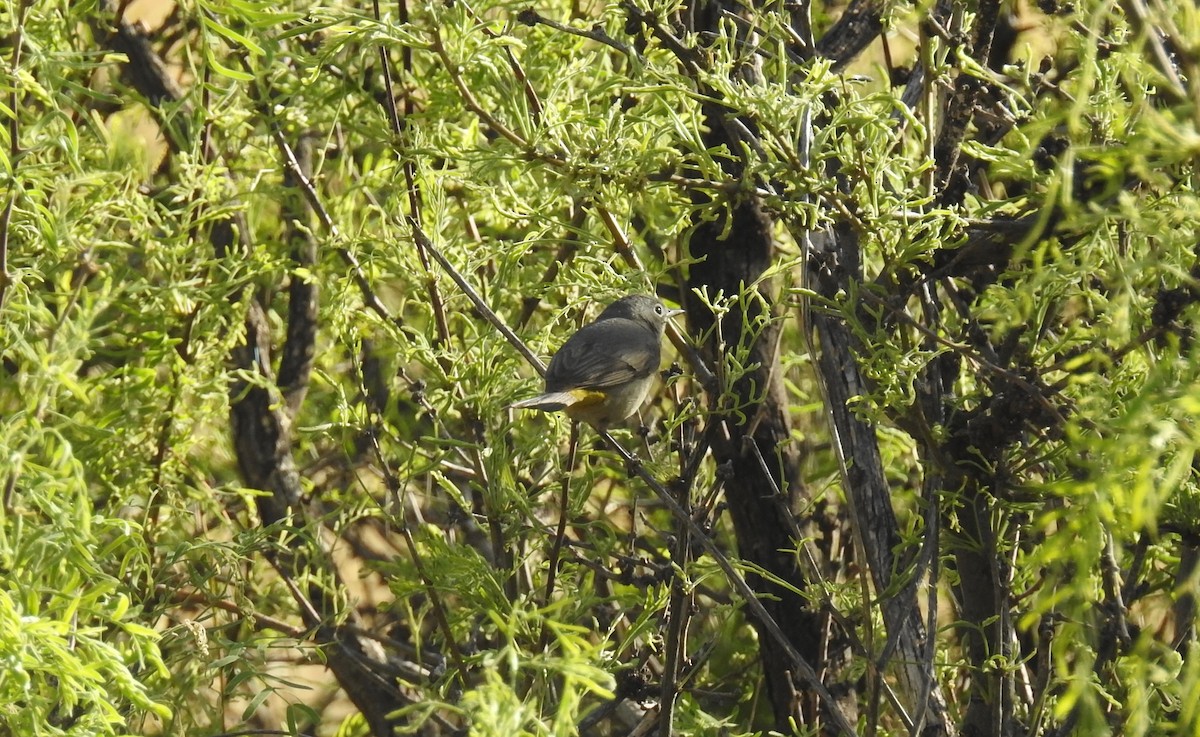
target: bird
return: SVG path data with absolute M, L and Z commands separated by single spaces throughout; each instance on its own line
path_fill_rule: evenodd
M 572 420 L 588 422 L 602 432 L 638 411 L 650 390 L 661 359 L 661 344 L 667 321 L 684 310 L 667 309 L 655 296 L 633 294 L 617 300 L 606 307 L 596 319 L 572 334 L 553 356 L 546 373 L 544 393 L 508 406 L 517 409 L 534 409 L 547 412 L 563 410 Z

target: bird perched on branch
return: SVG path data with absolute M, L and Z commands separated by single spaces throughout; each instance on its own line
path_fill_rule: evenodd
M 650 390 L 661 359 L 661 342 L 668 319 L 683 310 L 668 310 L 655 296 L 629 295 L 610 304 L 596 319 L 573 334 L 552 357 L 545 378 L 545 392 L 538 396 L 512 404 L 512 408 L 535 409 L 548 412 L 563 410 L 574 420 L 587 422 L 602 431 L 634 414 L 641 406 Z

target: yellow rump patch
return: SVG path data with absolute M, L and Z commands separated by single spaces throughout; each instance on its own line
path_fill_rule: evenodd
M 605 401 L 607 394 L 603 391 L 591 389 L 573 389 L 567 392 L 576 398 L 576 402 L 571 405 L 569 409 L 581 409 L 597 405 Z

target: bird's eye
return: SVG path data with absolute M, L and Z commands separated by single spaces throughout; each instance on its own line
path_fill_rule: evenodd
M 663 314 L 663 307 L 660 305 L 656 305 L 655 310 L 656 314 Z

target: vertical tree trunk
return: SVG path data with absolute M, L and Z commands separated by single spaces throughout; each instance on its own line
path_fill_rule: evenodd
M 800 475 L 798 450 L 791 442 L 792 426 L 780 362 L 780 322 L 772 320 L 773 303 L 772 280 L 762 278 L 774 259 L 773 221 L 752 194 L 730 201 L 716 201 L 694 193 L 694 204 L 721 209 L 717 219 L 696 220 L 688 241 L 689 256 L 696 261 L 688 269 L 687 313 L 692 333 L 714 336 L 704 348 L 709 359 L 718 364 L 724 352 L 746 349 L 746 364 L 757 366 L 732 386 L 745 417 L 728 417 L 714 434 L 713 452 L 719 465 L 729 470 L 724 488 L 741 558 L 756 565 L 792 588 L 803 590 L 808 584 L 798 565 L 796 507 L 806 496 Z M 765 595 L 761 602 L 803 658 L 825 677 L 826 683 L 837 680 L 845 648 L 832 648 L 825 616 L 806 605 L 806 599 L 762 576 L 747 576 L 747 583 Z M 791 718 L 802 724 L 816 724 L 820 712 L 815 698 L 800 692 L 787 660 L 773 648 L 764 647 L 760 656 L 777 726 L 787 732 Z M 743 143 L 726 117 L 730 112 L 718 103 L 706 104 L 704 142 L 709 149 L 726 148 L 732 156 L 723 160 L 726 172 L 733 181 L 743 176 L 741 161 L 735 158 Z M 718 35 L 726 31 L 723 14 L 741 12 L 735 2 L 696 0 L 685 10 L 691 31 Z M 694 296 L 693 289 L 730 297 L 745 293 L 721 320 L 718 346 L 713 313 Z M 853 685 L 845 684 L 831 688 L 848 720 L 856 720 L 857 705 Z M 739 120 L 740 127 L 751 131 L 756 127 L 753 120 Z
M 787 517 L 803 495 L 796 448 L 790 444 L 791 424 L 778 358 L 778 324 L 772 324 L 756 335 L 746 334 L 745 325 L 754 325 L 771 307 L 768 282 L 759 285 L 761 299 L 743 300 L 723 318 L 721 333 L 727 346 L 706 345 L 710 360 L 720 361 L 719 351 L 748 343 L 748 360 L 759 367 L 734 385 L 740 404 L 761 395 L 761 399 L 748 405 L 744 423 L 730 418 L 714 433 L 713 451 L 717 461 L 731 470 L 724 487 L 741 557 L 800 589 L 806 585 L 792 552 L 798 545 Z M 689 243 L 690 256 L 700 261 L 690 267 L 687 287 L 736 295 L 747 285 L 756 282 L 770 265 L 774 246 L 770 220 L 753 200 L 731 205 L 726 217 L 731 219 L 728 237 L 722 238 L 725 218 L 696 225 Z M 823 651 L 821 617 L 806 607 L 804 599 L 760 577 L 748 576 L 750 585 L 768 595 L 762 602 L 805 659 L 820 670 Z M 796 688 L 787 659 L 769 646 L 760 652 L 777 724 L 784 728 L 789 717 L 809 724 L 816 715 L 814 701 L 805 700 Z M 713 315 L 691 295 L 687 306 L 693 334 L 701 334 L 713 326 Z M 766 474 L 758 455 L 766 460 Z
M 866 382 L 855 359 L 856 338 L 840 317 L 829 311 L 810 311 L 809 319 L 819 347 L 817 369 L 826 397 L 834 443 L 842 461 L 845 490 L 856 535 L 861 542 L 875 592 L 892 590 L 898 565 L 895 550 L 900 542 L 899 525 L 893 508 L 874 425 L 858 417 L 849 407 L 850 400 L 867 392 Z M 926 655 L 926 633 L 915 598 L 893 595 L 882 601 L 887 636 L 894 653 L 889 660 L 896 664 L 900 690 L 909 703 L 903 704 L 921 717 L 915 721 L 923 722 L 922 735 L 952 735 L 956 732 L 947 719 L 945 701 Z M 808 270 L 814 291 L 833 302 L 851 291 L 852 282 L 861 280 L 861 257 L 858 238 L 848 225 L 812 235 Z M 878 664 L 882 670 L 887 661 Z

